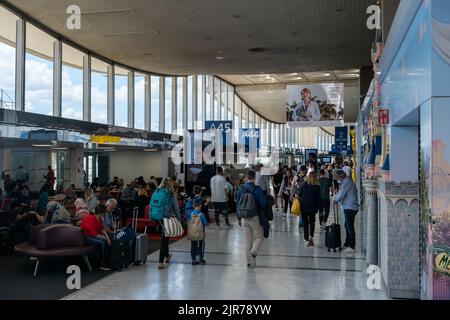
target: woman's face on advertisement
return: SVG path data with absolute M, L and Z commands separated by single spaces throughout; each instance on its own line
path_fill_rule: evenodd
M 302 99 L 308 101 L 311 99 L 311 95 L 309 91 L 307 90 L 305 90 L 301 92 Z

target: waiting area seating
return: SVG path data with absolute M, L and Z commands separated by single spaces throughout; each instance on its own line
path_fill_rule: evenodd
M 34 276 L 36 276 L 38 271 L 39 263 L 45 258 L 63 257 L 82 256 L 89 270 L 93 271 L 89 262 L 88 255 L 96 253 L 96 246 L 86 246 L 83 232 L 81 228 L 75 226 L 58 224 L 48 225 L 44 224 L 42 225 L 34 226 L 31 231 L 30 240 L 28 243 L 23 243 L 19 244 L 14 247 L 15 252 L 20 255 L 37 258 L 34 272 Z

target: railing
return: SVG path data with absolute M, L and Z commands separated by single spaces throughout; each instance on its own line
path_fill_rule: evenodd
M 6 91 L 0 88 L 0 108 L 15 110 L 15 103 L 11 97 L 6 93 Z

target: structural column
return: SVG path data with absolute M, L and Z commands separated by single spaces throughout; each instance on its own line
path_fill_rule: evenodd
M 367 222 L 366 243 L 366 261 L 367 265 L 378 265 L 378 207 L 377 184 L 377 180 L 371 180 L 365 179 L 363 183 L 364 187 L 366 203 L 366 218 Z

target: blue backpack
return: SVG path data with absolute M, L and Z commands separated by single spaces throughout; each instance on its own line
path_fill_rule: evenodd
M 157 189 L 152 196 L 150 202 L 150 219 L 155 220 L 161 220 L 164 218 L 166 210 L 169 205 L 170 196 L 170 192 L 171 191 L 166 188 L 160 188 L 162 189 Z
M 200 196 L 195 196 L 191 198 L 190 198 L 186 204 L 185 209 L 186 215 L 190 215 L 194 210 L 194 203 L 196 199 L 201 198 Z

